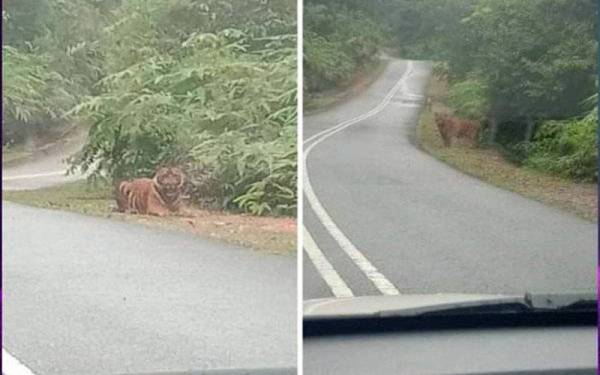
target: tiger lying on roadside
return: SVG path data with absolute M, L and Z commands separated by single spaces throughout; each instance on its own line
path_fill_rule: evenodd
M 183 195 L 184 191 L 185 175 L 179 168 L 173 167 L 161 167 L 157 171 L 152 179 L 146 178 L 140 178 L 121 182 L 116 185 L 116 191 L 117 211 L 127 213 L 135 213 L 145 215 L 165 216 L 171 213 L 181 213 L 183 209 Z

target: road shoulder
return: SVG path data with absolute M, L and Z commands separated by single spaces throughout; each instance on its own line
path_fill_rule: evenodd
M 276 254 L 296 254 L 296 219 L 289 217 L 260 217 L 215 210 L 190 209 L 191 217 L 172 216 L 159 218 L 151 216 L 122 214 L 113 212 L 115 205 L 112 191 L 106 187 L 92 187 L 84 181 L 80 181 L 36 190 L 20 191 L 3 191 L 3 199 L 9 201 L 40 208 L 69 211 L 87 215 L 104 217 L 122 221 L 141 224 L 155 229 L 189 233 L 205 238 L 210 238 L 264 252 Z

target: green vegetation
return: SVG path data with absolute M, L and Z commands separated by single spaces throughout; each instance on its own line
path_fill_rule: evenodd
M 119 0 L 109 1 L 15 0 L 3 2 L 4 32 L 4 73 L 8 80 L 2 109 L 9 126 L 3 128 L 3 135 L 13 143 L 21 143 L 29 131 L 78 120 L 90 127 L 88 140 L 82 151 L 72 159 L 72 167 L 89 172 L 91 181 L 151 175 L 158 165 L 177 164 L 190 176 L 192 200 L 213 196 L 225 208 L 246 211 L 255 214 L 294 215 L 296 208 L 296 54 L 295 0 L 253 0 L 244 2 L 145 0 Z
M 489 89 L 486 83 L 476 77 L 472 77 L 455 83 L 450 87 L 448 94 L 448 103 L 454 110 L 456 114 L 462 117 L 479 120 L 483 119 L 488 112 L 490 103 L 487 99 L 488 95 Z
M 94 1 L 9 0 L 2 3 L 3 65 L 3 125 L 2 129 L 3 147 L 22 144 L 38 132 L 51 131 L 69 123 L 62 117 L 64 112 L 77 103 L 77 98 L 91 92 L 93 83 L 101 74 L 100 62 L 89 41 L 97 39 L 105 18 L 103 13 Z
M 353 77 L 362 70 L 373 68 L 378 52 L 384 41 L 383 29 L 366 9 L 350 2 L 340 1 L 309 0 L 304 2 L 304 54 L 303 58 L 304 80 L 304 86 L 307 98 L 329 89 L 343 87 L 349 85 Z
M 112 212 L 113 192 L 109 185 L 105 184 L 101 184 L 91 185 L 85 182 L 80 181 L 66 184 L 60 186 L 40 189 L 33 191 L 3 191 L 3 199 L 14 202 L 26 204 L 37 207 L 51 209 L 63 209 L 96 216 L 106 216 Z
M 353 78 L 350 83 L 337 87 L 333 87 L 324 91 L 317 92 L 313 92 L 306 96 L 302 106 L 305 114 L 314 113 L 319 112 L 343 102 L 354 95 L 361 93 L 373 83 L 381 74 L 387 65 L 386 60 L 375 60 L 368 63 L 355 73 Z
M 598 120 L 596 111 L 580 120 L 548 121 L 543 123 L 536 134 L 533 142 L 529 144 L 530 148 L 527 153 L 527 157 L 524 161 L 525 165 L 541 170 L 547 170 L 559 175 L 581 180 L 597 181 L 597 161 L 598 153 L 597 132 Z

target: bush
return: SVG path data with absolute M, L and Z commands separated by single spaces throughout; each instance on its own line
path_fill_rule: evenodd
M 48 66 L 49 57 L 45 55 L 31 52 L 24 52 L 9 46 L 3 46 L 3 99 L 2 103 L 3 125 L 3 142 L 19 141 L 28 130 L 34 129 L 41 124 L 45 126 L 55 124 L 65 111 L 74 104 L 74 97 L 63 88 L 67 83 L 66 79 L 58 73 L 51 70 Z
M 456 112 L 459 116 L 480 121 L 487 113 L 489 109 L 489 104 L 487 92 L 487 85 L 480 79 L 473 76 L 465 80 L 454 83 L 449 87 L 448 94 L 448 104 L 455 109 Z
M 38 136 L 52 133 L 59 127 L 69 124 L 70 120 L 62 115 L 75 105 L 81 97 L 93 91 L 93 85 L 102 75 L 102 66 L 97 40 L 102 33 L 105 18 L 91 1 L 83 0 L 62 1 L 58 0 L 20 0 L 3 2 L 3 33 L 5 37 L 3 41 L 3 143 L 23 143 L 29 136 Z
M 450 72 L 450 68 L 448 62 L 440 61 L 433 63 L 432 70 L 432 74 L 439 78 L 443 80 L 448 78 Z
M 304 69 L 306 78 L 304 84 L 306 89 L 310 92 L 315 92 L 322 91 L 328 88 L 342 85 L 348 81 L 352 76 L 357 67 L 356 62 L 352 60 L 350 56 L 344 52 L 341 45 L 328 41 L 323 37 L 311 32 L 307 32 L 304 36 Z
M 583 119 L 560 121 L 548 121 L 542 124 L 536 134 L 528 152 L 528 156 L 525 160 L 525 165 L 544 171 L 548 171 L 559 175 L 585 181 L 597 181 L 597 159 L 598 155 L 597 142 L 598 119 L 597 112 L 594 111 Z
M 291 128 L 285 130 L 280 139 L 268 142 L 248 142 L 242 133 L 235 131 L 223 133 L 216 138 L 206 133 L 197 135 L 194 141 L 196 145 L 189 151 L 190 159 L 185 168 L 192 181 L 192 199 L 199 202 L 208 194 L 218 197 L 223 207 L 236 207 L 256 215 L 270 214 L 281 215 L 294 215 L 296 211 L 296 180 L 297 176 L 296 147 L 296 132 Z
M 239 209 L 255 214 L 294 214 L 296 200 L 296 47 L 295 26 L 283 19 L 258 26 L 242 30 L 225 28 L 211 33 L 201 33 L 190 27 L 189 34 L 182 35 L 180 27 L 174 31 L 165 19 L 170 13 L 169 6 L 179 9 L 180 3 L 154 0 L 151 6 L 125 10 L 123 16 L 127 22 L 116 22 L 105 47 L 105 55 L 109 63 L 109 74 L 98 83 L 100 94 L 89 97 L 71 111 L 92 123 L 88 141 L 81 153 L 72 160 L 73 166 L 90 172 L 90 179 L 116 179 L 151 175 L 158 165 L 173 164 L 183 166 L 191 181 L 191 198 L 195 204 L 213 196 L 221 207 Z M 125 51 L 112 49 L 114 40 L 130 44 Z M 132 25 L 136 25 L 135 34 L 131 32 Z M 132 49 L 137 42 L 144 45 Z
M 313 94 L 330 88 L 343 86 L 347 84 L 358 70 L 367 66 L 376 59 L 379 47 L 383 44 L 384 34 L 382 25 L 374 20 L 371 15 L 341 3 L 332 2 L 326 5 L 318 2 L 309 1 L 304 8 L 305 19 L 304 36 L 304 81 L 307 94 Z

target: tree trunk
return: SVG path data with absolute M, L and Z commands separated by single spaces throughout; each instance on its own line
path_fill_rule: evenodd
M 525 137 L 524 141 L 527 142 L 531 141 L 532 137 L 533 137 L 534 125 L 535 125 L 533 120 L 531 117 L 527 117 L 526 122 L 526 128 Z
M 489 120 L 489 126 L 490 128 L 487 142 L 491 144 L 495 143 L 496 135 L 497 135 L 498 127 L 497 120 L 495 116 L 491 116 Z

